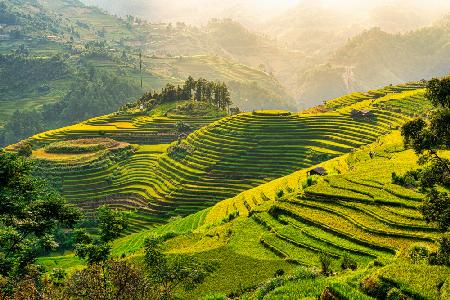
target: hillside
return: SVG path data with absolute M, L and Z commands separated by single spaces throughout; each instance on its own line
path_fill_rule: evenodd
M 277 79 L 262 70 L 237 63 L 234 56 L 227 53 L 203 30 L 183 24 L 174 26 L 167 24 L 153 24 L 133 17 L 122 19 L 109 15 L 96 7 L 88 7 L 78 1 L 61 0 L 53 1 L 36 1 L 18 0 L 0 2 L 2 9 L 0 35 L 0 76 L 7 79 L 0 84 L 2 110 L 0 114 L 0 145 L 9 144 L 43 130 L 56 128 L 77 122 L 93 116 L 113 112 L 126 102 L 143 93 L 140 87 L 139 52 L 143 52 L 143 90 L 158 90 L 167 83 L 179 84 L 188 74 L 197 77 L 206 76 L 211 79 L 225 81 L 231 88 L 235 104 L 246 110 L 278 107 L 289 109 L 296 107 L 289 103 L 290 97 Z M 48 124 L 40 121 L 36 124 L 7 124 L 17 109 L 23 114 L 32 114 L 28 119 L 37 120 L 41 117 L 34 115 L 33 110 L 42 111 L 45 105 L 59 104 L 79 87 L 78 83 L 93 72 L 113 74 L 117 79 L 115 89 L 126 83 L 130 88 L 112 105 L 104 106 L 104 111 L 86 111 L 79 119 L 67 121 L 64 115 L 55 116 L 56 120 Z M 110 95 L 85 94 L 87 98 L 101 102 Z M 12 128 L 30 128 L 16 132 Z M 21 119 L 18 113 L 13 119 Z M 248 55 L 254 55 L 254 49 Z
M 416 191 L 392 184 L 391 172 L 403 173 L 416 167 L 414 152 L 403 150 L 399 131 L 394 132 L 356 151 L 322 163 L 329 173 L 327 177 L 314 177 L 312 182 L 307 177 L 307 168 L 241 193 L 234 197 L 220 202 L 214 206 L 182 219 L 175 220 L 166 225 L 127 236 L 114 242 L 113 254 L 117 256 L 124 254 L 135 259 L 141 256 L 144 237 L 157 234 L 170 236 L 165 243 L 165 251 L 173 255 L 184 253 L 202 259 L 214 259 L 219 261 L 219 269 L 204 283 L 188 294 L 182 294 L 183 298 L 193 299 L 215 292 L 223 293 L 231 297 L 245 295 L 259 299 L 316 298 L 327 288 L 331 294 L 338 295 L 344 299 L 370 299 L 370 278 L 387 289 L 397 287 L 408 295 L 425 299 L 439 299 L 440 295 L 445 295 L 446 284 L 441 288 L 443 282 L 448 282 L 449 270 L 445 267 L 410 263 L 406 258 L 410 246 L 418 243 L 433 249 L 439 232 L 425 223 L 418 210 L 423 195 Z M 74 267 L 81 262 L 69 256 L 40 259 L 49 268 L 56 266 Z M 332 260 L 331 269 L 337 273 L 329 278 L 312 271 L 320 266 L 319 258 L 325 252 Z M 343 271 L 340 265 L 343 257 L 350 257 L 357 265 L 357 271 Z M 267 281 L 281 268 L 287 275 Z
M 448 43 L 450 34 L 449 19 L 447 16 L 432 26 L 402 34 L 393 34 L 385 32 L 377 28 L 365 31 L 349 40 L 346 44 L 336 50 L 326 64 L 317 65 L 306 71 L 301 70 L 298 85 L 301 101 L 312 104 L 311 99 L 322 100 L 331 99 L 341 94 L 356 91 L 362 91 L 380 86 L 414 80 L 427 79 L 433 76 L 444 76 L 450 72 L 447 62 L 450 58 L 450 50 Z M 330 85 L 334 89 L 328 89 Z
M 68 199 L 89 210 L 103 203 L 122 208 L 138 209 L 134 225 L 162 222 L 173 216 L 190 214 L 263 183 L 288 174 L 294 171 L 349 152 L 355 148 L 372 143 L 379 137 L 400 126 L 407 119 L 425 110 L 428 106 L 423 104 L 424 90 L 420 84 L 412 83 L 359 94 L 353 94 L 327 102 L 324 107 L 298 114 L 285 111 L 257 111 L 230 116 L 219 119 L 220 115 L 209 113 L 197 115 L 176 108 L 178 104 L 167 105 L 151 111 L 147 114 L 135 111 L 121 112 L 92 119 L 79 124 L 38 134 L 27 140 L 34 146 L 33 158 L 38 162 L 36 172 L 48 179 Z M 75 141 L 88 138 L 109 138 L 132 145 L 133 151 L 122 154 L 111 154 L 96 150 L 85 156 L 72 156 L 70 152 L 58 154 L 49 153 L 48 149 L 63 141 Z M 175 127 L 177 122 L 189 123 L 191 130 L 199 129 L 180 141 Z M 371 108 L 375 117 L 368 119 L 359 119 L 351 116 L 352 109 L 360 109 Z M 419 104 L 412 108 L 411 101 Z

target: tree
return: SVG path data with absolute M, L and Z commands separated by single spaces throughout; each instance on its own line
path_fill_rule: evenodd
M 181 121 L 180 121 L 175 124 L 175 128 L 177 132 L 179 135 L 189 133 L 187 132 L 191 131 L 191 127 L 187 124 Z
M 216 269 L 216 264 L 209 262 L 202 262 L 198 261 L 194 258 L 181 255 L 169 256 L 163 253 L 162 248 L 163 237 L 152 237 L 145 240 L 145 254 L 144 261 L 148 274 L 150 282 L 154 285 L 155 290 L 158 291 L 158 299 L 172 299 L 175 287 L 181 286 L 186 290 L 192 289 L 204 281 L 206 277 Z
M 114 210 L 105 205 L 98 207 L 97 212 L 98 227 L 101 239 L 105 242 L 109 242 L 117 238 L 128 228 L 129 222 L 129 216 L 128 212 L 120 211 L 116 209 Z
M 75 250 L 76 255 L 87 261 L 89 265 L 99 264 L 101 265 L 109 259 L 111 247 L 109 243 L 121 235 L 129 226 L 128 212 L 114 210 L 105 205 L 98 207 L 96 212 L 98 233 L 99 238 L 93 238 L 87 234 L 84 230 L 79 230 L 75 232 L 75 241 L 76 245 Z
M 427 83 L 426 98 L 432 102 L 436 109 L 431 114 L 429 121 L 422 118 L 416 119 L 405 124 L 402 128 L 402 132 L 405 147 L 413 149 L 419 156 L 418 163 L 424 167 L 420 172 L 420 185 L 423 190 L 427 192 L 425 200 L 421 208 L 423 214 L 427 222 L 435 222 L 442 231 L 448 230 L 450 223 L 450 201 L 448 193 L 444 191 L 439 191 L 440 186 L 450 186 L 450 161 L 440 155 L 440 150 L 448 150 L 450 146 L 450 77 L 439 79 L 433 79 Z
M 196 83 L 192 76 L 189 76 L 187 80 L 186 80 L 184 85 L 184 89 L 188 98 L 184 100 L 190 100 L 192 97 L 192 90 L 196 89 L 195 88 Z
M 81 214 L 79 210 L 65 201 L 57 192 L 49 187 L 43 182 L 31 176 L 31 162 L 15 154 L 0 151 L 0 275 L 8 279 L 9 285 L 9 291 L 13 290 L 13 285 L 35 268 L 34 263 L 40 249 L 55 249 L 58 245 L 54 236 L 55 230 L 59 228 L 72 228 L 80 218 Z
M 26 157 L 30 157 L 32 154 L 32 147 L 30 143 L 26 141 L 22 141 L 24 142 L 19 143 L 17 150 L 17 153 L 21 156 Z

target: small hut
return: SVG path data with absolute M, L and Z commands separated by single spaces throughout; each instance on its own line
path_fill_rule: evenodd
M 370 119 L 374 117 L 374 115 L 373 111 L 369 110 L 357 110 L 353 109 L 351 112 L 351 116 L 354 118 L 357 118 Z
M 315 168 L 307 172 L 307 176 L 311 176 L 316 175 L 323 176 L 327 175 L 327 173 L 326 169 L 320 166 Z

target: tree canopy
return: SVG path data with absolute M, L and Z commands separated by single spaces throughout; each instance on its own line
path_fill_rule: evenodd
M 448 193 L 440 187 L 450 186 L 450 161 L 442 156 L 439 151 L 444 150 L 449 150 L 450 144 L 450 77 L 440 79 L 436 78 L 428 82 L 427 87 L 426 97 L 432 102 L 436 109 L 430 115 L 429 119 L 419 118 L 411 121 L 403 126 L 402 131 L 405 146 L 414 150 L 419 156 L 419 164 L 423 166 L 419 175 L 421 188 L 428 192 L 422 208 L 422 212 L 428 222 L 435 222 L 441 230 L 446 231 L 450 225 L 450 201 Z
M 28 273 L 41 249 L 52 249 L 58 246 L 54 233 L 59 228 L 72 228 L 80 217 L 80 211 L 73 206 L 68 204 L 58 193 L 43 182 L 33 177 L 31 173 L 31 163 L 24 158 L 12 153 L 0 152 L 0 276 L 13 279 L 20 278 Z
M 195 81 L 190 75 L 182 86 L 175 86 L 172 84 L 167 84 L 159 93 L 155 92 L 148 92 L 145 94 L 138 100 L 137 104 L 148 107 L 150 103 L 165 103 L 186 100 L 191 100 L 210 103 L 220 109 L 227 109 L 232 103 L 229 90 L 225 83 L 221 82 L 213 82 L 201 78 Z

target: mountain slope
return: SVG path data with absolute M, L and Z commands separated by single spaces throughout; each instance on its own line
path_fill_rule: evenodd
M 114 242 L 113 255 L 118 256 L 125 255 L 134 259 L 141 256 L 145 237 L 156 235 L 170 236 L 164 244 L 164 248 L 168 254 L 188 254 L 204 260 L 213 259 L 219 263 L 219 269 L 200 286 L 186 294 L 179 294 L 183 298 L 198 298 L 214 292 L 224 293 L 229 296 L 243 293 L 263 299 L 274 299 L 306 297 L 317 298 L 327 287 L 331 293 L 347 299 L 374 299 L 364 293 L 364 287 L 370 288 L 370 281 L 364 282 L 365 278 L 371 277 L 384 284 L 384 288 L 397 287 L 405 292 L 420 296 L 424 299 L 438 299 L 441 291 L 439 282 L 448 282 L 449 269 L 445 267 L 412 264 L 405 259 L 410 246 L 418 244 L 434 249 L 439 232 L 424 221 L 418 208 L 423 195 L 415 191 L 391 183 L 391 172 L 403 173 L 417 167 L 415 162 L 417 157 L 411 150 L 404 151 L 399 131 L 395 131 L 376 142 L 353 152 L 322 163 L 330 175 L 309 180 L 307 174 L 310 169 L 304 169 L 246 191 L 186 218 L 174 220 L 165 225 L 124 237 Z M 80 263 L 69 256 L 40 259 L 48 267 L 57 266 L 61 263 L 74 267 Z M 315 271 L 320 266 L 319 257 L 325 254 L 330 257 L 333 276 L 326 277 Z M 357 269 L 352 271 L 340 269 L 343 257 L 348 257 L 356 263 Z M 281 269 L 286 272 L 286 276 L 267 282 Z
M 0 112 L 0 145 L 9 144 L 43 130 L 68 125 L 74 122 L 61 115 L 51 122 L 44 122 L 48 118 L 39 116 L 45 105 L 58 105 L 79 89 L 79 83 L 94 74 L 109 73 L 118 78 L 116 88 L 126 83 L 133 87 L 122 99 L 113 105 L 107 105 L 103 111 L 86 111 L 84 115 L 89 117 L 114 111 L 125 102 L 141 93 L 140 85 L 139 52 L 143 52 L 143 89 L 150 90 L 159 89 L 167 83 L 178 84 L 190 75 L 198 78 L 202 76 L 228 83 L 236 105 L 245 110 L 265 108 L 280 108 L 291 109 L 296 107 L 289 103 L 291 99 L 277 79 L 267 72 L 238 63 L 234 60 L 236 57 L 225 51 L 205 30 L 180 24 L 171 27 L 167 24 L 151 24 L 133 17 L 122 19 L 109 15 L 95 7 L 88 7 L 77 1 L 62 0 L 50 1 L 14 0 L 16 1 L 0 1 L 3 13 L 0 17 L 0 23 L 4 24 L 0 29 L 0 76 L 7 79 L 0 83 L 0 102 L 5 109 Z M 94 94 L 85 95 L 91 97 L 93 102 L 101 102 L 110 96 Z M 256 45 L 246 57 L 254 57 Z M 24 119 L 38 120 L 37 124 L 30 124 Z M 15 120 L 10 119 L 15 112 Z M 31 115 L 25 119 L 21 115 Z M 79 118 L 74 121 L 80 121 L 86 118 Z
M 364 32 L 353 38 L 345 45 L 338 49 L 328 63 L 312 68 L 303 74 L 299 80 L 299 90 L 303 101 L 307 103 L 315 103 L 310 99 L 323 100 L 330 99 L 347 92 L 367 90 L 374 87 L 414 80 L 427 79 L 433 76 L 444 76 L 450 72 L 448 61 L 450 60 L 450 23 L 448 17 L 430 27 L 403 34 L 390 34 L 375 28 Z M 330 85 L 334 89 L 329 89 Z
M 214 122 L 218 117 L 194 116 L 173 110 L 175 104 L 146 115 L 139 112 L 123 112 L 92 119 L 76 125 L 36 135 L 29 140 L 34 145 L 35 151 L 33 156 L 38 162 L 37 173 L 48 178 L 67 198 L 90 210 L 102 203 L 124 208 L 138 208 L 144 216 L 136 217 L 152 222 L 161 222 L 172 216 L 190 214 L 252 187 L 347 152 L 355 148 L 368 144 L 400 125 L 411 116 L 422 111 L 427 106 L 417 106 L 415 111 L 401 109 L 401 103 L 408 103 L 412 101 L 423 102 L 424 90 L 420 84 L 409 84 L 340 98 L 327 103 L 326 107 L 318 108 L 319 113 L 296 114 L 283 111 L 258 111 L 226 117 Z M 134 145 L 134 152 L 115 152 L 92 151 L 84 156 L 74 157 L 68 153 L 54 154 L 47 149 L 63 141 L 105 137 Z M 177 138 L 175 124 L 180 121 L 190 123 L 193 129 L 205 126 L 189 135 L 186 139 L 174 142 Z M 351 117 L 351 109 L 373 109 L 374 118 L 366 120 Z

